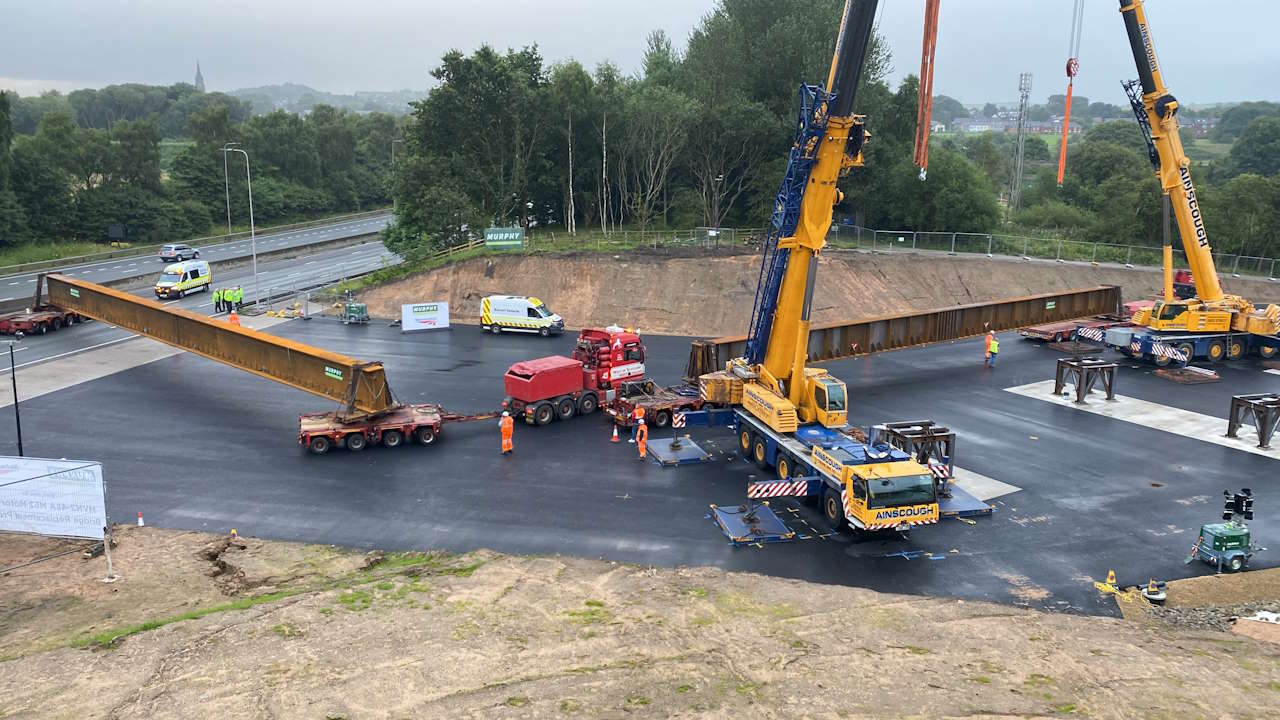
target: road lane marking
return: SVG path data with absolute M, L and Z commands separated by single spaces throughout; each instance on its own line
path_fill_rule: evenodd
M 1280 375 L 1280 370 L 1274 369 L 1268 369 L 1264 371 L 1269 374 Z
M 1280 460 L 1280 445 L 1269 450 L 1257 448 L 1257 438 L 1251 427 L 1244 427 L 1236 439 L 1225 437 L 1228 420 L 1116 394 L 1115 401 L 1107 401 L 1100 395 L 1090 395 L 1090 400 L 1084 405 L 1076 404 L 1070 397 L 1053 395 L 1054 380 L 1048 380 L 1005 389 L 1005 391 L 1065 407 L 1135 424 L 1192 439 Z
M 17 369 L 50 361 L 115 344 L 139 337 L 138 335 L 132 334 L 127 336 L 88 347 L 78 349 L 17 365 L 15 369 Z M 0 375 L 4 374 L 9 372 L 9 368 L 0 366 Z
M 11 286 L 17 285 L 20 283 L 16 282 L 9 282 L 11 283 L 7 283 Z

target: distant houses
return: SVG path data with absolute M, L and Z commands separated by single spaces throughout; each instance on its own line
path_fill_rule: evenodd
M 956 118 L 946 127 L 947 131 L 962 133 L 1006 132 L 1016 132 L 1018 125 L 1016 118 L 1000 117 L 993 118 Z M 1046 121 L 1027 121 L 1026 126 L 1027 132 L 1041 134 L 1060 134 L 1062 130 L 1062 117 L 1056 117 Z M 1069 134 L 1076 134 L 1083 131 L 1083 126 L 1073 120 L 1070 124 Z

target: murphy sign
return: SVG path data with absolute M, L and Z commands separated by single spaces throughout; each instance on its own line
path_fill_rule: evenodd
M 402 333 L 426 330 L 445 329 L 449 328 L 449 311 L 447 302 L 428 302 L 402 305 L 402 316 L 401 323 Z
M 505 228 L 493 227 L 486 229 L 484 235 L 486 248 L 498 249 L 522 249 L 524 244 L 524 228 L 518 226 Z

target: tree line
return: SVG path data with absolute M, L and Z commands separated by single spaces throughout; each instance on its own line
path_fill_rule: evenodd
M 401 134 L 396 117 L 383 113 L 358 114 L 319 104 L 305 117 L 279 110 L 251 117 L 249 104 L 219 93 L 198 93 L 188 84 L 166 87 L 127 85 L 26 98 L 0 92 L 0 245 L 67 240 L 105 242 L 112 225 L 121 225 L 129 242 L 157 243 L 206 235 L 226 223 L 223 145 L 231 142 L 247 152 L 251 161 L 254 220 L 259 223 L 307 218 L 334 212 L 359 210 L 388 205 L 392 144 Z M 232 153 L 226 159 L 232 219 L 242 227 L 249 223 L 244 155 Z M 178 148 L 162 165 L 162 144 Z

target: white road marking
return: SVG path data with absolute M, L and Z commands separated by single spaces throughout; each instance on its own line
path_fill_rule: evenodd
M 1280 375 L 1280 370 L 1274 369 L 1267 369 L 1263 372 L 1270 373 L 1268 374 Z
M 8 283 L 11 286 L 20 284 L 17 282 L 12 282 Z
M 314 261 L 309 261 L 303 264 L 305 265 L 309 265 L 318 262 L 313 260 Z M 15 284 L 17 283 L 12 283 Z
M 138 335 L 131 335 L 91 346 L 70 351 L 56 355 L 25 363 L 16 365 L 16 369 L 20 369 L 28 366 L 42 363 L 77 354 L 91 350 L 115 344 L 139 337 Z M 0 374 L 5 374 L 10 370 L 6 367 L 0 366 Z
M 1225 437 L 1227 420 L 1116 394 L 1115 401 L 1106 401 L 1103 396 L 1091 394 L 1088 403 L 1077 405 L 1070 397 L 1053 395 L 1054 380 L 1038 382 L 1004 389 L 1008 392 L 1074 409 L 1136 424 L 1188 438 L 1280 460 L 1280 446 L 1267 450 L 1257 447 L 1256 436 L 1251 426 L 1243 428 L 1236 439 Z

